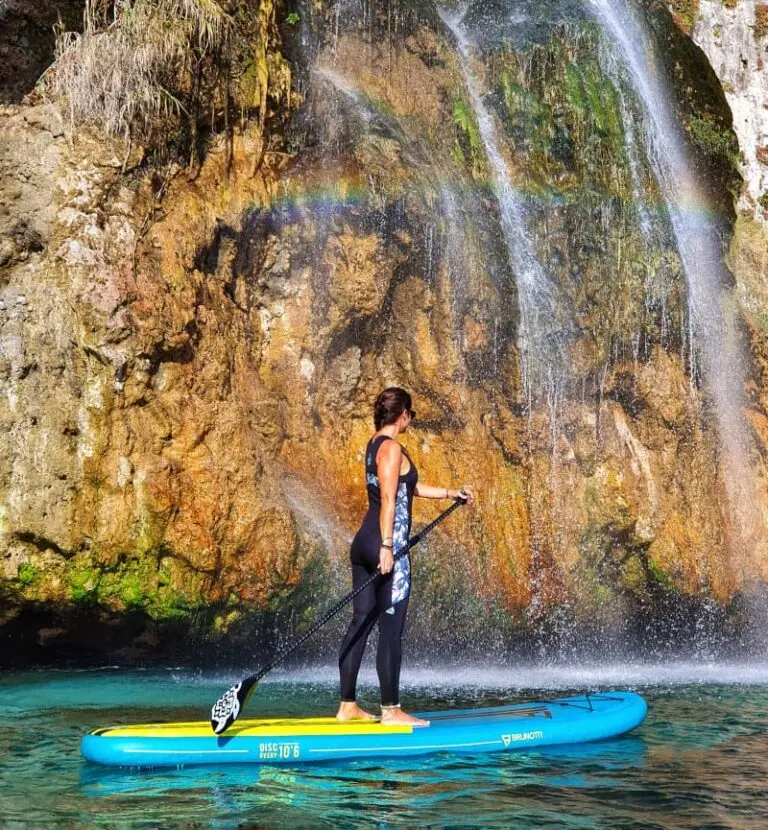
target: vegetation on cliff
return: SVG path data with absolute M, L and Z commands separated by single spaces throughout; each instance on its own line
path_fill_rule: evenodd
M 768 34 L 768 4 L 764 3 L 758 3 L 755 9 L 755 22 L 754 29 L 755 37 L 759 39 L 766 37 Z
M 413 559 L 423 602 L 414 607 L 414 631 L 448 639 L 466 650 L 497 635 L 502 648 L 534 630 L 564 641 L 590 625 L 599 643 L 612 626 L 688 625 L 657 612 L 731 596 L 738 578 L 728 571 L 718 502 L 716 441 L 686 359 L 685 284 L 628 90 L 603 63 L 593 22 L 551 27 L 533 43 L 480 46 L 473 60 L 537 252 L 567 306 L 569 379 L 543 406 L 527 409 L 521 395 L 516 278 L 503 243 L 483 138 L 451 41 L 429 3 L 350 4 L 296 3 L 290 15 L 270 0 L 89 0 L 85 32 L 60 36 L 58 59 L 46 79 L 48 93 L 62 96 L 73 124 L 92 124 L 100 141 L 77 145 L 64 163 L 51 246 L 36 253 L 27 272 L 14 272 L 14 290 L 35 301 L 11 320 L 22 345 L 0 367 L 11 392 L 0 401 L 1 433 L 14 436 L 0 470 L 5 501 L 0 528 L 7 543 L 0 593 L 7 616 L 68 614 L 151 621 L 152 627 L 194 624 L 202 639 L 245 638 L 253 622 L 283 614 L 287 632 L 306 623 L 344 583 L 348 534 L 364 506 L 358 453 L 369 435 L 371 397 L 382 383 L 407 385 L 419 399 L 420 421 L 406 440 L 425 481 L 478 483 L 483 510 L 463 513 Z M 726 235 L 734 157 L 728 110 L 703 59 L 655 2 L 653 19 L 692 149 L 722 201 Z M 146 215 L 145 182 L 125 179 L 102 145 L 105 132 L 191 161 L 195 176 L 171 176 L 162 208 Z M 420 503 L 417 523 L 434 507 Z
M 699 13 L 699 0 L 672 0 L 669 4 L 672 10 L 674 22 L 687 34 L 690 34 Z
M 222 133 L 230 138 L 236 120 L 258 119 L 262 131 L 272 102 L 280 103 L 290 101 L 291 72 L 275 46 L 279 43 L 273 0 L 264 0 L 257 4 L 241 0 L 86 0 L 84 31 L 80 32 L 62 31 L 57 40 L 56 60 L 44 82 L 50 93 L 64 97 L 73 124 L 96 125 L 108 135 L 122 136 L 151 147 L 169 148 L 189 154 L 192 163 L 202 154 L 202 144 L 210 134 Z

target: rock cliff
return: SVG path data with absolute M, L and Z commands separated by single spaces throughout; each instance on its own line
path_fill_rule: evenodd
M 730 2 L 715 0 L 701 0 L 691 33 L 693 40 L 703 49 L 720 81 L 733 115 L 734 130 L 739 140 L 740 162 L 744 183 L 738 206 L 739 212 L 762 223 L 768 221 L 768 110 L 765 106 L 768 96 L 768 5 L 754 0 L 734 0 Z
M 370 405 L 381 386 L 394 382 L 413 391 L 418 426 L 404 439 L 425 482 L 476 484 L 481 508 L 456 512 L 416 557 L 415 640 L 441 639 L 460 649 L 637 648 L 657 654 L 698 640 L 752 643 L 751 593 L 768 575 L 761 544 L 745 551 L 735 542 L 720 447 L 705 384 L 691 365 L 682 264 L 667 231 L 648 241 L 642 219 L 660 200 L 658 185 L 627 137 L 626 103 L 605 68 L 594 25 L 550 24 L 532 31 L 533 46 L 492 48 L 475 59 L 515 189 L 526 193 L 535 253 L 558 287 L 568 368 L 558 386 L 540 388 L 528 401 L 521 368 L 519 307 L 484 149 L 453 39 L 431 4 L 403 3 L 395 11 L 355 5 L 341 27 L 325 4 L 276 6 L 267 43 L 273 63 L 292 60 L 293 90 L 275 88 L 262 118 L 239 123 L 231 136 L 212 134 L 198 170 L 178 162 L 150 163 L 144 148 L 83 129 L 74 136 L 56 104 L 9 105 L 0 116 L 0 384 L 0 599 L 9 655 L 116 655 L 124 659 L 244 642 L 261 630 L 262 646 L 301 627 L 346 588 L 345 551 L 364 506 L 362 450 L 371 430 Z M 726 241 L 734 229 L 733 191 L 738 189 L 729 109 L 703 55 L 657 6 L 651 24 L 666 46 L 676 103 Z M 751 356 L 745 393 L 750 462 L 761 512 L 768 506 L 762 461 L 768 439 L 768 301 L 761 279 L 768 257 L 758 224 L 742 215 L 728 255 L 743 313 L 737 330 Z M 416 524 L 435 516 L 439 505 L 418 503 Z

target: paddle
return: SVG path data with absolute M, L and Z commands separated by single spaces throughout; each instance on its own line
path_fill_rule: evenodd
M 306 631 L 287 646 L 255 673 L 238 682 L 216 701 L 211 711 L 211 725 L 214 733 L 221 734 L 232 725 L 246 705 L 257 684 L 265 675 L 327 622 L 344 606 L 380 576 L 377 572 L 351 592 L 341 599 Z M 412 537 L 405 546 L 395 554 L 394 560 L 400 559 L 437 525 L 451 514 L 456 508 L 465 503 L 466 499 L 458 497 L 453 504 L 417 534 Z

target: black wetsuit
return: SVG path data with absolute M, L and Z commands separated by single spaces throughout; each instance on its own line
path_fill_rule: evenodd
M 368 637 L 375 623 L 379 623 L 379 640 L 377 652 L 377 669 L 381 691 L 382 706 L 399 705 L 399 682 L 401 659 L 401 642 L 410 591 L 410 558 L 406 556 L 396 561 L 392 572 L 376 580 L 353 599 L 353 617 L 342 643 L 339 657 L 341 701 L 354 701 L 356 697 L 356 685 L 358 673 Z M 377 474 L 376 455 L 383 442 L 391 439 L 386 436 L 378 436 L 367 443 L 365 464 L 369 507 L 362 524 L 352 543 L 350 556 L 355 588 L 377 571 L 381 542 L 380 520 L 381 496 Z M 415 465 L 411 462 L 409 472 L 399 476 L 393 532 L 393 552 L 397 553 L 407 542 L 411 525 L 411 508 L 418 475 Z

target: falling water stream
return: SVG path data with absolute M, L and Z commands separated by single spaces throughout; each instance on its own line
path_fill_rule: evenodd
M 518 289 L 520 320 L 518 341 L 521 355 L 524 390 L 530 407 L 533 397 L 538 397 L 543 392 L 551 396 L 557 394 L 557 381 L 564 364 L 564 355 L 558 327 L 557 289 L 537 257 L 527 227 L 527 219 L 525 207 L 512 182 L 510 172 L 502 152 L 491 115 L 484 102 L 480 87 L 472 68 L 472 44 L 462 25 L 462 18 L 441 10 L 441 17 L 456 38 L 462 73 L 468 90 L 491 171 L 493 190 L 498 200 L 502 230 L 509 259 Z
M 728 507 L 737 524 L 734 552 L 753 544 L 761 525 L 757 510 L 753 479 L 746 456 L 746 427 L 741 411 L 743 400 L 744 369 L 736 340 L 734 312 L 726 288 L 729 280 L 724 267 L 721 240 L 685 149 L 681 131 L 673 116 L 668 94 L 661 84 L 654 48 L 636 14 L 624 0 L 589 0 L 588 4 L 612 43 L 615 59 L 622 64 L 643 107 L 648 154 L 665 200 L 687 281 L 691 336 L 690 350 L 692 375 L 696 374 L 696 361 L 700 358 L 703 377 L 711 396 L 723 452 Z
M 429 560 L 429 540 L 415 558 L 414 574 L 427 563 L 444 580 L 411 616 L 417 635 L 408 637 L 403 682 L 404 703 L 410 710 L 497 705 L 558 696 L 561 692 L 623 687 L 639 690 L 649 701 L 648 721 L 629 737 L 588 746 L 543 751 L 286 767 L 195 768 L 155 771 L 101 769 L 82 762 L 77 745 L 84 731 L 111 723 L 202 719 L 219 692 L 254 667 L 223 672 L 180 669 L 10 672 L 0 679 L 0 827 L 125 828 L 452 828 L 762 828 L 768 824 L 764 792 L 768 768 L 764 741 L 768 672 L 764 665 L 716 662 L 725 624 L 715 600 L 705 600 L 697 617 L 668 603 L 657 652 L 643 618 L 592 626 L 588 644 L 576 629 L 562 635 L 568 658 L 556 664 L 525 628 L 525 611 L 555 630 L 571 609 L 546 607 L 543 569 L 533 550 L 528 602 L 518 619 L 492 597 L 483 599 L 459 565 Z M 331 114 L 316 154 L 329 167 L 351 147 L 393 156 L 403 177 L 405 194 L 381 196 L 373 173 L 356 221 L 378 240 L 385 238 L 385 209 L 413 214 L 397 230 L 422 252 L 423 279 L 437 295 L 440 278 L 451 284 L 451 360 L 460 366 L 464 318 L 472 311 L 489 328 L 484 367 L 471 367 L 477 386 L 502 376 L 503 338 L 514 328 L 522 369 L 522 408 L 530 422 L 543 411 L 549 438 L 551 492 L 542 496 L 556 540 L 570 492 L 555 489 L 555 446 L 567 430 L 558 419 L 579 379 L 569 350 L 577 335 L 562 281 L 581 287 L 581 273 L 551 267 L 547 209 L 565 215 L 569 207 L 563 193 L 531 196 L 516 165 L 510 128 L 495 97 L 488 42 L 502 41 L 508 32 L 489 31 L 487 43 L 466 14 L 439 8 L 439 16 L 455 40 L 456 62 L 470 105 L 479 135 L 488 187 L 476 183 L 465 166 L 434 158 L 424 133 L 368 94 L 363 69 L 358 78 L 342 63 L 350 7 L 359 17 L 367 61 L 374 55 L 374 4 L 338 1 L 330 14 L 326 41 L 314 40 L 309 12 L 300 19 L 301 45 L 310 55 L 307 85 Z M 705 388 L 703 410 L 715 413 L 727 503 L 723 512 L 733 517 L 734 548 L 760 530 L 742 411 L 744 375 L 717 225 L 708 211 L 645 28 L 626 0 L 587 0 L 564 4 L 581 27 L 587 17 L 599 33 L 602 70 L 617 94 L 631 210 L 611 209 L 621 198 L 596 186 L 584 214 L 607 239 L 617 216 L 636 224 L 647 259 L 673 245 L 685 271 L 690 382 Z M 312 645 L 315 664 L 277 670 L 259 687 L 252 713 L 276 717 L 323 716 L 333 711 L 337 693 L 333 653 L 343 620 L 339 616 Z M 345 556 L 350 534 L 299 481 L 285 475 L 282 494 L 300 529 Z M 687 662 L 633 663 L 626 656 L 623 622 L 657 659 L 673 654 L 666 645 L 688 642 Z M 600 411 L 613 348 L 632 348 L 638 365 L 641 332 L 630 331 L 605 346 L 595 397 Z M 525 48 L 526 25 L 537 4 L 507 1 L 499 6 Z M 317 244 L 343 226 L 345 205 L 340 200 L 314 218 Z M 453 664 L 440 663 L 431 636 L 438 622 L 451 631 Z M 666 290 L 650 267 L 645 287 L 646 320 L 653 304 L 666 304 Z M 376 706 L 376 680 L 369 661 L 361 681 L 362 703 Z M 659 208 L 645 204 L 649 171 L 664 199 Z M 327 569 L 340 595 L 347 564 L 339 559 Z M 742 545 L 738 564 L 747 572 L 760 548 Z M 586 232 L 581 247 L 607 259 L 609 251 Z M 480 271 L 493 274 L 483 286 L 485 307 L 472 294 Z M 632 447 L 640 446 L 627 425 L 622 435 Z M 648 459 L 632 459 L 650 480 Z M 661 342 L 669 319 L 666 306 L 661 313 Z M 459 600 L 439 594 L 447 582 Z M 495 232 L 501 255 L 487 242 Z M 517 302 L 514 315 L 498 304 Z M 764 613 L 751 627 L 764 627 Z M 595 654 L 612 663 L 594 663 Z

